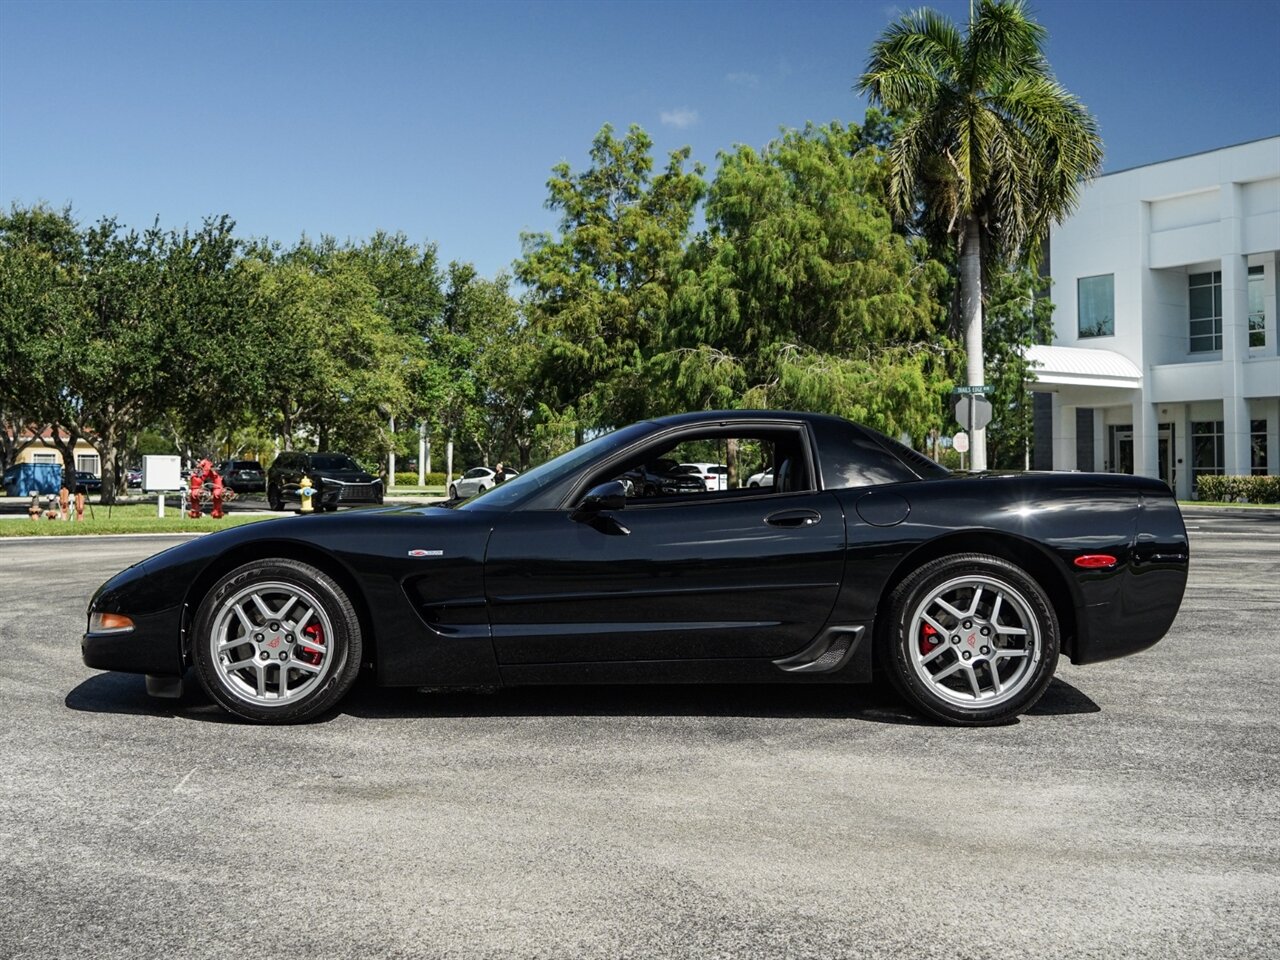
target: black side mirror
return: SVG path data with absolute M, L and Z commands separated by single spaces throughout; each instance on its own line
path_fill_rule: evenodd
M 604 511 L 622 510 L 626 503 L 626 489 L 622 481 L 614 480 L 595 486 L 589 491 L 571 516 L 576 522 L 589 519 Z

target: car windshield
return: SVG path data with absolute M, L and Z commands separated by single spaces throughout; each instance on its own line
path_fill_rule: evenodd
M 361 469 L 357 463 L 349 456 L 338 454 L 324 454 L 312 456 L 311 461 L 313 469 L 328 470 L 346 470 L 357 471 Z
M 613 432 L 602 435 L 568 452 L 526 472 L 515 476 L 503 483 L 496 485 L 458 505 L 457 509 L 494 509 L 512 505 L 565 478 L 593 459 L 607 456 L 610 452 L 627 444 L 638 434 L 646 432 L 652 427 L 650 423 L 637 423 Z

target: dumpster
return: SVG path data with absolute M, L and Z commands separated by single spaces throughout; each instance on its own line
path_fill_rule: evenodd
M 22 463 L 12 465 L 4 471 L 3 481 L 6 494 L 11 497 L 25 497 L 35 493 L 45 495 L 58 493 L 62 484 L 63 467 L 59 464 Z

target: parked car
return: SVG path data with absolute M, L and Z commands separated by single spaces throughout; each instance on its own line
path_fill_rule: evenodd
M 769 487 L 773 486 L 774 480 L 774 472 L 772 466 L 764 470 L 749 477 L 747 485 L 748 488 Z
M 465 499 L 487 490 L 497 485 L 495 478 L 495 471 L 488 467 L 476 467 L 467 471 L 450 485 L 448 489 L 450 499 Z M 507 480 L 519 475 L 517 471 L 508 468 L 504 470 Z
M 142 484 L 142 478 L 143 476 L 141 468 L 132 468 L 127 471 L 126 480 L 128 488 L 140 488 Z
M 259 461 L 253 460 L 229 460 L 221 463 L 217 469 L 225 484 L 238 493 L 261 492 L 266 490 L 266 474 Z
M 300 503 L 299 489 L 303 477 L 308 478 L 316 492 L 312 501 L 313 507 L 331 511 L 341 506 L 365 504 L 382 504 L 384 496 L 382 480 L 365 470 L 350 456 L 342 453 L 324 452 L 311 453 L 289 451 L 279 454 L 267 473 L 267 498 L 271 509 L 280 510 L 290 503 Z
M 706 492 L 707 487 L 701 476 L 682 471 L 676 462 L 667 458 L 660 458 L 637 466 L 618 477 L 627 488 L 627 496 L 636 498 L 683 495 Z
M 1188 537 L 1177 503 L 1163 481 L 1136 475 L 1079 473 L 955 474 L 886 436 L 839 418 L 811 413 L 720 411 L 662 417 L 613 431 L 467 501 L 301 517 L 234 527 L 181 543 L 110 578 L 90 600 L 81 656 L 88 667 L 146 674 L 148 691 L 176 697 L 190 668 L 212 700 L 236 715 L 261 723 L 301 722 L 334 708 L 369 663 L 376 683 L 405 687 L 640 682 L 866 683 L 876 671 L 888 677 L 909 704 L 935 720 L 962 725 L 1006 724 L 1035 704 L 1052 680 L 1061 653 L 1080 666 L 1137 653 L 1162 639 L 1178 612 L 1188 575 Z M 727 437 L 769 446 L 774 488 L 629 502 L 617 477 L 635 464 L 659 464 L 676 446 Z M 1129 696 L 1146 693 L 1139 674 Z
M 695 475 L 704 481 L 707 491 L 722 491 L 727 489 L 728 475 L 728 465 L 712 463 L 699 462 L 697 463 L 682 463 L 678 465 L 679 472 Z
M 77 470 L 76 473 L 75 488 L 72 492 L 83 486 L 85 494 L 100 493 L 102 488 L 102 479 L 90 472 Z

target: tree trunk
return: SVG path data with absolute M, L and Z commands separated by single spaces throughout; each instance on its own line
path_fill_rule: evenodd
M 985 384 L 985 370 L 982 334 L 983 326 L 981 244 L 980 228 L 977 218 L 966 219 L 964 239 L 960 260 L 960 285 L 965 344 L 967 354 L 966 381 L 969 386 Z M 985 428 L 971 430 L 971 470 L 986 471 L 987 465 Z

